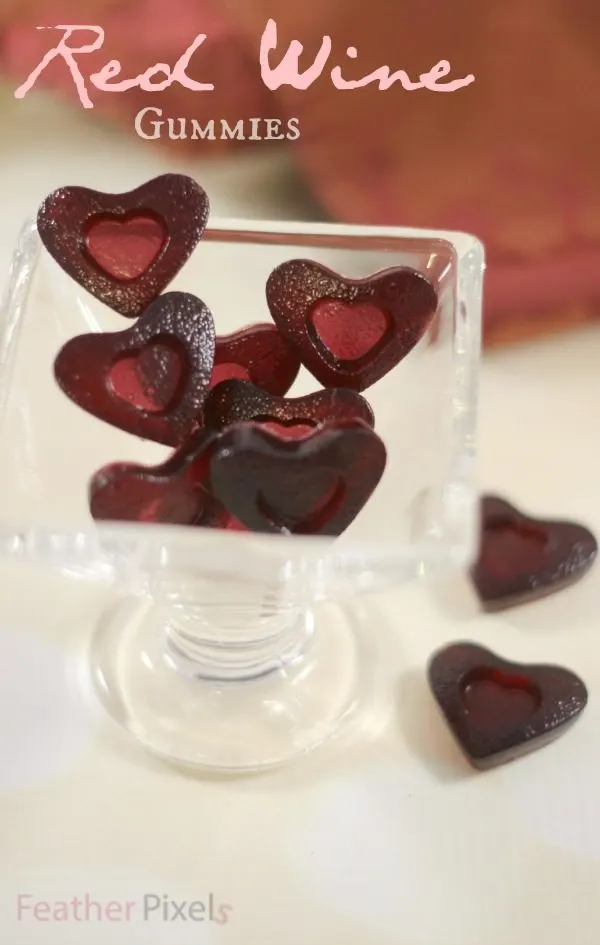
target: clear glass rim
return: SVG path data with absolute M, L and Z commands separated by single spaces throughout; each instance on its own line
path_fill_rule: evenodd
M 369 542 L 319 537 L 239 534 L 209 529 L 193 529 L 182 526 L 90 522 L 90 528 L 78 529 L 40 527 L 4 520 L 0 522 L 0 555 L 48 562 L 112 580 L 117 573 L 150 573 L 169 567 L 172 547 L 177 546 L 177 556 L 189 549 L 197 554 L 202 542 L 210 542 L 210 558 L 226 561 L 241 550 L 241 540 L 249 558 L 256 552 L 258 560 L 301 561 L 308 567 L 324 566 L 323 582 L 336 578 L 355 578 L 365 572 L 380 573 L 399 571 L 406 577 L 422 575 L 425 561 L 432 569 L 461 566 L 471 559 L 476 542 L 477 498 L 474 475 L 477 410 L 478 361 L 481 344 L 481 308 L 484 248 L 475 237 L 459 232 L 322 223 L 228 219 L 213 219 L 203 236 L 204 240 L 270 242 L 287 235 L 297 245 L 313 245 L 323 239 L 341 248 L 351 246 L 358 239 L 368 239 L 374 249 L 390 249 L 390 241 L 406 240 L 405 248 L 431 240 L 457 261 L 458 279 L 456 305 L 459 327 L 454 334 L 453 353 L 454 372 L 460 392 L 453 413 L 454 458 L 446 479 L 451 485 L 444 497 L 442 528 L 453 532 L 451 522 L 462 521 L 461 538 L 444 546 L 436 534 L 405 547 L 388 542 Z M 29 220 L 23 225 L 12 260 L 7 283 L 0 305 L 0 412 L 5 408 L 22 321 L 41 244 L 34 221 Z M 474 405 L 471 411 L 461 409 L 464 401 Z M 465 534 L 472 534 L 472 543 L 465 543 Z

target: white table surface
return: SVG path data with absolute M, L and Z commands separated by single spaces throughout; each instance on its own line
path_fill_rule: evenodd
M 334 749 L 299 765 L 260 777 L 226 781 L 189 779 L 148 758 L 89 715 L 80 700 L 75 660 L 109 591 L 3 565 L 0 582 L 0 941 L 16 945 L 231 943 L 235 945 L 545 945 L 599 945 L 600 926 L 600 566 L 580 584 L 555 597 L 493 617 L 480 615 L 465 581 L 427 594 L 418 586 L 366 600 L 360 617 L 376 626 L 385 657 L 378 704 L 363 740 L 343 753 Z M 485 357 L 481 393 L 480 480 L 483 489 L 499 491 L 534 513 L 575 517 L 600 533 L 600 330 L 589 330 Z M 431 650 L 455 638 L 477 640 L 511 659 L 561 663 L 580 673 L 590 688 L 590 703 L 578 724 L 554 745 L 490 774 L 473 774 L 465 764 L 433 707 L 422 672 Z M 87 116 L 21 103 L 17 109 L 1 101 L 0 190 L 3 220 L 0 232 L 0 272 L 4 273 L 16 229 L 48 191 L 63 183 L 81 182 L 100 188 L 118 172 L 124 189 L 160 170 L 190 167 L 92 128 Z M 305 217 L 314 214 L 284 160 L 275 154 L 234 167 L 207 167 L 201 176 L 219 215 Z M 17 898 L 21 893 L 39 900 L 63 900 L 87 894 L 94 900 L 139 901 L 144 894 L 164 895 L 174 900 L 214 900 L 232 905 L 228 923 L 142 922 L 136 905 L 129 923 L 18 921 Z

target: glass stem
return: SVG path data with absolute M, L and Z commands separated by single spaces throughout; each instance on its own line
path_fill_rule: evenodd
M 165 636 L 165 658 L 176 671 L 198 678 L 225 681 L 253 679 L 288 665 L 302 654 L 312 634 L 312 613 L 287 599 L 282 585 L 238 584 L 228 581 L 217 583 L 209 581 L 204 584 L 195 580 L 187 587 L 185 582 L 171 581 L 166 588 L 163 584 L 159 601 L 164 610 L 164 617 L 161 621 Z

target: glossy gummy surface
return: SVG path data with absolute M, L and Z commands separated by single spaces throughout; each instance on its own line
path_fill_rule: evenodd
M 222 523 L 226 517 L 224 511 L 211 495 L 208 480 L 211 455 L 218 435 L 200 430 L 191 436 L 184 446 L 163 463 L 152 467 L 133 463 L 111 463 L 95 473 L 90 482 L 89 489 L 90 512 L 95 520 L 140 522 L 151 524 L 198 525 L 212 527 Z

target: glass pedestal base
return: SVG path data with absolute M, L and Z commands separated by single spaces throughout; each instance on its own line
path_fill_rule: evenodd
M 300 614 L 299 639 L 304 645 L 295 653 L 289 651 L 286 663 L 242 680 L 207 678 L 200 663 L 197 675 L 190 671 L 190 659 L 180 662 L 169 643 L 169 614 L 159 603 L 138 597 L 125 599 L 104 616 L 94 636 L 91 649 L 91 671 L 94 690 L 109 715 L 148 750 L 179 766 L 228 772 L 257 770 L 287 763 L 341 733 L 355 717 L 369 682 L 369 639 L 366 631 L 341 608 L 329 604 Z

